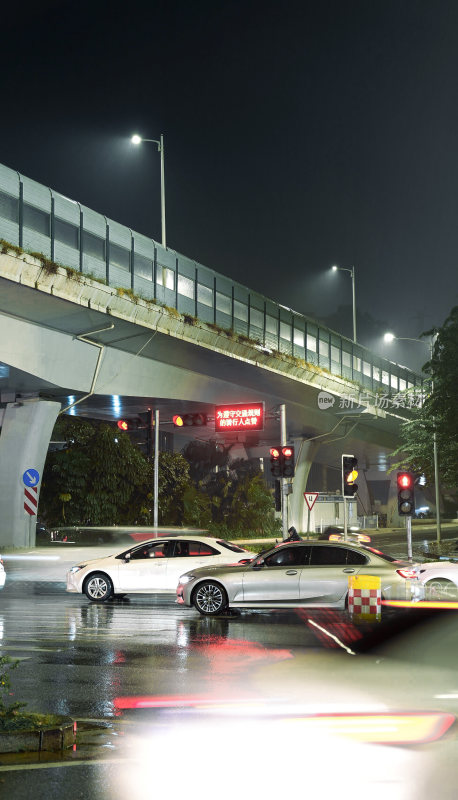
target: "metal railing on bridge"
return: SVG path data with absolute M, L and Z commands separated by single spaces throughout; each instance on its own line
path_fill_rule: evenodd
M 136 232 L 0 164 L 0 238 L 27 251 L 41 253 L 52 261 L 77 270 L 91 277 L 175 309 L 181 314 L 197 318 L 219 329 L 233 330 L 237 334 L 258 342 L 260 346 L 316 365 L 344 378 L 355 381 L 367 391 L 393 395 L 421 385 L 421 378 L 410 370 L 375 355 L 371 351 L 309 318 L 266 297 Z

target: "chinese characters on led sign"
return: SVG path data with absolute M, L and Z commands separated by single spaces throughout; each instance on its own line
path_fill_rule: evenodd
M 263 430 L 264 414 L 264 402 L 258 403 L 240 404 L 224 405 L 215 407 L 215 431 L 227 432 L 227 431 L 250 430 Z

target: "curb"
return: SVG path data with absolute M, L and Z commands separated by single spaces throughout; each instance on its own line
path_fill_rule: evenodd
M 18 731 L 0 732 L 0 754 L 22 752 L 29 751 L 33 752 L 48 751 L 59 751 L 72 746 L 76 740 L 75 724 L 73 720 L 65 717 L 65 721 L 60 725 L 41 729 L 42 730 L 26 730 Z

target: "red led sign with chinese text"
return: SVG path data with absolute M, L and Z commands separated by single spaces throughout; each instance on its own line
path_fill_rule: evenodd
M 263 430 L 264 426 L 264 402 L 256 403 L 224 405 L 215 407 L 215 431 L 223 432 L 247 430 Z

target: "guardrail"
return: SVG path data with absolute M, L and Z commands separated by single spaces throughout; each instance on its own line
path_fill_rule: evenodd
M 280 304 L 159 243 L 88 208 L 0 164 L 0 238 L 33 254 L 41 254 L 51 261 L 71 268 L 118 289 L 124 293 L 154 301 L 175 311 L 189 321 L 200 319 L 220 331 L 232 332 L 241 340 L 245 339 L 268 351 L 282 353 L 298 360 L 298 364 L 313 364 L 333 374 L 355 382 L 365 391 L 392 396 L 422 385 L 421 377 L 404 367 L 375 355 L 371 351 L 302 314 Z M 285 273 L 286 265 L 282 265 L 281 274 Z

